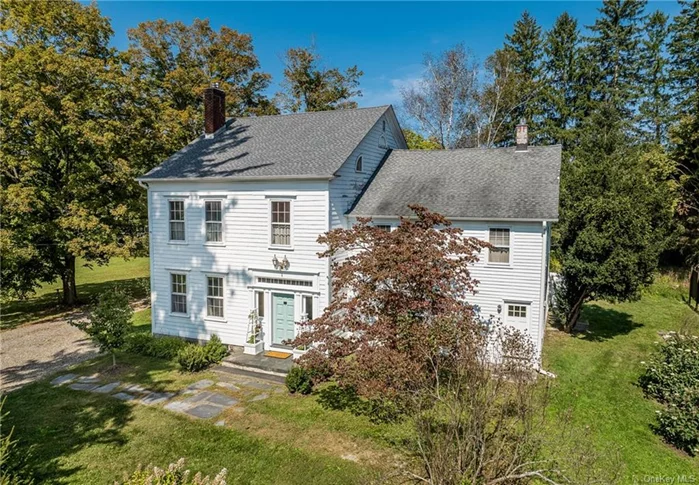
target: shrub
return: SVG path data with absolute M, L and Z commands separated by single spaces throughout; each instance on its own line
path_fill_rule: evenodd
M 125 346 L 125 350 L 142 355 L 170 360 L 175 358 L 180 350 L 190 344 L 180 338 L 167 336 L 156 337 L 147 333 L 137 332 L 128 336 Z
M 298 393 L 306 395 L 312 393 L 313 385 L 310 372 L 303 368 L 298 366 L 293 366 L 286 377 L 285 382 L 289 392 L 294 393 L 298 392 Z
M 170 464 L 167 469 L 163 469 L 150 466 L 144 469 L 140 465 L 135 472 L 122 483 L 122 485 L 226 485 L 226 479 L 227 471 L 224 467 L 213 479 L 198 473 L 192 477 L 190 470 L 185 470 L 184 458 L 182 458 L 176 463 Z
M 665 410 L 658 411 L 658 422 L 656 430 L 666 441 L 691 454 L 699 454 L 699 336 L 676 334 L 663 343 L 651 359 L 639 381 L 646 395 L 666 404 Z
M 203 346 L 195 344 L 188 344 L 178 352 L 177 357 L 179 363 L 183 370 L 191 372 L 196 372 L 204 370 L 213 364 L 218 363 L 225 357 L 228 351 L 225 345 L 223 344 L 218 336 L 214 334 L 208 342 Z
M 217 335 L 213 334 L 210 339 L 204 347 L 207 360 L 212 364 L 221 362 L 228 352 L 227 347 L 222 343 L 220 339 Z
M 17 446 L 17 440 L 12 438 L 14 427 L 7 430 L 7 424 L 4 427 L 0 426 L 0 485 L 29 485 L 34 483 L 28 463 L 29 454 L 32 450 L 20 450 Z M 0 421 L 4 422 L 9 413 L 3 413 L 3 408 L 6 397 L 3 397 L 0 401 Z
M 678 334 L 671 337 L 659 347 L 656 355 L 652 357 L 640 379 L 640 384 L 647 395 L 665 403 L 672 402 L 689 389 L 699 387 L 699 337 Z
M 186 346 L 179 351 L 177 356 L 178 362 L 182 369 L 189 372 L 198 372 L 207 368 L 210 364 L 207 358 L 205 348 L 202 346 L 191 344 Z
M 116 365 L 115 350 L 122 348 L 126 342 L 126 337 L 131 330 L 131 322 L 133 311 L 129 304 L 129 300 L 127 294 L 119 288 L 114 288 L 101 294 L 96 305 L 92 310 L 89 320 L 85 321 L 74 320 L 70 323 L 88 334 L 93 341 L 98 345 L 101 352 L 112 352 L 113 367 Z

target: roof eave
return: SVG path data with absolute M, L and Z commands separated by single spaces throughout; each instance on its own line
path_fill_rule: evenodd
M 332 180 L 334 176 L 322 175 L 324 176 L 308 175 L 287 175 L 283 176 L 261 176 L 239 177 L 190 177 L 192 178 L 182 177 L 154 178 L 140 177 L 135 179 L 139 182 L 145 183 L 164 182 L 252 182 L 263 181 L 286 180 Z
M 499 217 L 500 218 L 489 217 L 461 217 L 445 215 L 446 218 L 452 221 L 477 221 L 481 222 L 485 221 L 490 222 L 558 222 L 558 217 L 534 218 L 505 218 Z M 411 216 L 389 215 L 363 215 L 351 213 L 346 213 L 347 216 L 359 218 L 372 218 L 393 219 L 403 217 L 409 217 Z

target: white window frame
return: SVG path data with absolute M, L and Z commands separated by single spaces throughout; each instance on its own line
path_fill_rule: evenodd
M 169 283 L 169 291 L 170 299 L 169 314 L 173 316 L 189 316 L 190 305 L 189 304 L 189 281 L 187 272 L 175 271 L 170 271 L 168 285 Z M 185 306 L 186 312 L 182 313 L 173 311 L 173 295 L 184 295 L 185 299 Z M 173 276 L 184 276 L 185 293 L 176 292 L 176 294 L 173 290 Z
M 186 201 L 184 198 L 176 197 L 167 198 L 168 220 L 168 242 L 171 244 L 187 244 L 188 231 L 187 230 L 187 210 Z M 172 233 L 171 226 L 172 222 L 181 222 L 183 225 L 184 235 L 184 239 L 172 239 Z M 171 203 L 178 202 L 182 203 L 182 212 L 183 220 L 175 220 L 171 219 Z
M 269 198 L 269 207 L 268 212 L 269 216 L 268 231 L 268 237 L 269 249 L 288 250 L 293 250 L 294 246 L 294 199 L 281 197 Z M 273 224 L 288 224 L 286 223 L 273 223 L 273 202 L 285 202 L 289 204 L 289 245 L 273 244 Z
M 528 318 L 530 305 L 519 303 L 509 302 L 506 303 L 507 311 L 507 318 Z M 520 313 L 520 314 L 510 314 L 510 310 L 513 310 L 513 313 Z M 522 310 L 524 311 L 524 315 L 521 315 Z
M 388 232 L 390 232 L 393 230 L 393 226 L 389 223 L 374 223 L 374 227 L 385 230 Z
M 203 212 L 203 240 L 205 245 L 216 246 L 225 246 L 226 242 L 225 213 L 225 200 L 222 198 L 209 198 L 204 199 L 202 210 Z M 206 204 L 213 202 L 218 202 L 220 205 L 221 221 L 207 221 L 206 218 L 207 211 L 206 210 Z M 207 241 L 207 224 L 216 223 L 220 224 L 221 232 L 221 241 Z
M 491 237 L 491 230 L 507 230 L 509 233 L 509 243 L 507 247 L 508 251 L 508 262 L 494 262 L 490 260 L 490 248 L 488 248 L 487 261 L 487 266 L 504 267 L 511 267 L 513 262 L 513 232 L 511 227 L 507 226 L 497 225 L 499 226 L 489 226 L 487 230 L 487 238 L 488 242 L 492 244 L 490 241 Z M 505 248 L 505 246 L 497 246 L 495 247 Z
M 318 317 L 316 310 L 316 303 L 315 305 L 316 298 L 313 294 L 303 293 L 299 296 L 301 296 L 301 318 L 308 318 L 308 314 L 307 311 L 308 307 L 307 303 L 307 299 L 310 299 L 311 304 L 311 308 L 312 318 L 309 318 L 309 320 Z
M 363 156 L 361 153 L 355 160 L 355 172 L 362 173 L 363 171 Z
M 207 273 L 204 275 L 205 297 L 205 319 L 217 321 L 226 321 L 226 275 L 219 273 Z M 217 278 L 221 279 L 222 287 L 221 286 L 222 297 L 213 297 L 208 294 L 209 286 L 209 278 Z M 223 315 L 219 316 L 209 315 L 209 298 L 213 298 L 220 299 L 222 304 L 222 309 Z

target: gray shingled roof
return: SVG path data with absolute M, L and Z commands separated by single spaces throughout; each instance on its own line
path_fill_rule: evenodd
M 177 178 L 190 179 L 232 177 L 332 177 L 378 120 L 391 107 L 381 107 L 270 116 L 240 118 L 228 121 L 227 126 L 212 139 L 200 137 L 143 176 L 141 180 L 151 180 Z
M 496 219 L 524 219 L 549 220 L 558 218 L 559 182 L 561 159 L 561 146 L 542 147 L 531 147 L 525 152 L 515 152 L 514 148 L 438 150 L 393 150 L 350 210 L 352 216 L 403 216 L 412 214 L 407 204 L 420 204 L 433 211 L 455 218 Z

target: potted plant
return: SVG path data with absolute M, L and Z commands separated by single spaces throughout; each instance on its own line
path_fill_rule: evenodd
M 306 345 L 303 345 L 293 348 L 292 352 L 292 356 L 293 360 L 297 360 L 298 359 L 305 354 L 308 349 Z
M 252 310 L 249 315 L 249 320 L 247 336 L 244 348 L 244 354 L 255 355 L 262 353 L 264 349 L 264 343 L 261 338 L 261 320 L 258 314 L 257 310 Z

